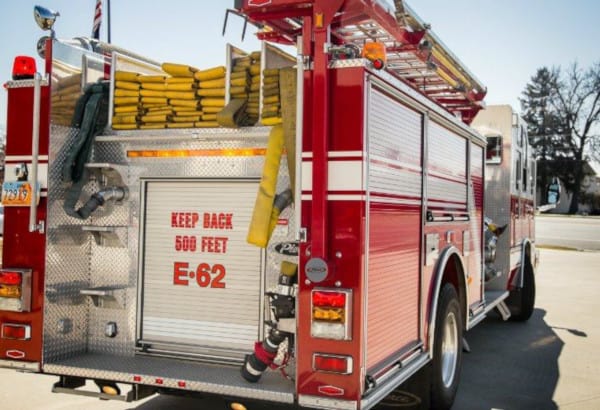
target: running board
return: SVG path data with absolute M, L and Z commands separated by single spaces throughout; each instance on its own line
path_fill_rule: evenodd
M 153 395 L 157 392 L 156 388 L 134 384 L 129 392 L 125 395 L 121 395 L 117 394 L 113 395 L 89 390 L 79 390 L 78 388 L 86 385 L 86 379 L 78 377 L 64 376 L 60 376 L 59 381 L 54 384 L 52 388 L 52 393 L 62 393 L 89 397 L 93 397 L 104 400 L 112 400 L 126 402 L 136 401 Z
M 422 352 L 412 360 L 402 367 L 400 367 L 388 378 L 365 397 L 361 401 L 361 409 L 367 410 L 378 404 L 382 399 L 392 392 L 392 391 L 418 371 L 430 361 L 430 357 L 428 353 Z
M 483 305 L 483 309 L 479 308 L 477 310 L 478 313 L 470 318 L 467 330 L 474 328 L 478 324 L 486 318 L 488 313 L 495 308 L 499 313 L 501 315 L 502 319 L 506 321 L 511 315 L 508 307 L 505 302 L 505 299 L 510 295 L 509 291 L 489 291 L 485 293 L 485 304 Z

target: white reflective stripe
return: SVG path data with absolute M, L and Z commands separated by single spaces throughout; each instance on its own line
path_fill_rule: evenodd
M 327 196 L 327 200 L 332 201 L 366 201 L 366 195 L 359 195 L 361 194 L 354 195 L 350 194 L 344 195 L 340 195 L 332 194 Z M 311 194 L 303 194 L 301 199 L 304 201 L 312 201 L 313 197 Z
M 23 162 L 23 161 L 27 162 L 31 162 L 33 158 L 32 159 L 32 155 L 25 155 L 21 156 L 15 155 L 5 156 L 5 161 L 6 163 L 13 162 L 19 162 L 17 161 Z M 48 161 L 49 158 L 48 155 L 39 155 L 38 157 L 38 161 Z
M 352 194 L 344 195 L 340 195 L 332 194 L 327 196 L 327 199 L 331 201 L 365 201 L 366 199 L 366 195 L 350 195 Z
M 351 160 L 328 161 L 328 192 L 343 191 L 365 191 L 363 172 L 363 161 L 359 161 Z M 312 191 L 313 172 L 312 167 L 313 163 L 310 161 L 304 161 L 302 164 L 302 191 Z
M 358 157 L 362 158 L 363 156 L 363 152 L 361 151 L 332 151 L 328 153 L 328 157 L 330 158 L 349 157 Z
M 328 158 L 351 157 L 361 157 L 361 159 L 364 155 L 365 154 L 361 151 L 332 151 L 328 152 Z M 303 152 L 302 154 L 302 158 L 311 159 L 313 158 L 313 152 Z

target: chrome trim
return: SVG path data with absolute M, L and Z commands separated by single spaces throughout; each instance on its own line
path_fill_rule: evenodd
M 420 273 L 419 278 L 420 282 L 419 295 L 419 332 L 420 340 L 424 342 L 426 337 L 425 330 L 425 311 L 423 307 L 424 303 L 429 292 L 425 284 L 424 266 L 426 265 L 426 253 L 424 252 L 426 245 L 426 239 L 424 233 L 424 228 L 427 223 L 427 207 L 428 199 L 427 192 L 428 186 L 427 182 L 428 176 L 428 142 L 429 120 L 429 115 L 426 111 L 423 115 L 422 126 L 422 156 L 421 160 L 422 174 L 422 189 L 421 193 L 422 199 L 420 236 L 421 238 L 420 260 Z
M 29 372 L 36 372 L 34 373 L 40 372 L 41 368 L 41 364 L 38 362 L 27 362 L 12 360 L 0 359 L 0 368 L 9 368 Z
M 435 325 L 437 313 L 437 309 L 443 274 L 448 261 L 452 255 L 456 255 L 459 259 L 462 269 L 464 278 L 465 305 L 460 307 L 464 310 L 465 323 L 464 324 L 465 328 L 469 329 L 469 300 L 468 285 L 467 281 L 464 261 L 457 248 L 452 246 L 446 248 L 442 251 L 435 270 L 434 276 L 436 279 L 436 283 L 432 297 L 429 324 L 428 346 L 429 352 L 429 357 L 433 358 L 433 350 L 435 334 Z
M 398 386 L 408 379 L 430 361 L 429 354 L 423 353 L 420 357 L 414 360 L 404 368 L 399 369 L 397 374 L 389 379 L 389 380 L 378 387 L 370 394 L 361 400 L 361 410 L 367 410 L 378 404 L 378 403 Z
M 44 233 L 44 221 L 37 222 L 37 209 L 38 205 L 37 200 L 38 164 L 39 160 L 40 132 L 41 98 L 41 94 L 42 78 L 40 73 L 36 72 L 34 76 L 33 116 L 32 137 L 32 159 L 31 170 L 32 196 L 30 200 L 29 231 L 32 233 L 38 231 L 42 234 Z
M 363 286 L 361 291 L 363 307 L 362 305 L 362 313 L 364 319 L 368 317 L 369 296 L 368 298 L 369 281 L 370 245 L 369 247 L 370 229 L 370 212 L 369 212 L 371 200 L 369 177 L 371 171 L 370 166 L 370 137 L 368 132 L 370 125 L 370 115 L 368 115 L 371 105 L 372 86 L 371 75 L 366 75 L 363 84 L 365 97 L 363 103 L 364 122 L 363 125 L 363 147 L 362 145 L 364 169 L 363 177 L 365 193 L 365 199 L 364 248 L 364 252 L 362 272 Z M 365 384 L 364 382 L 367 375 L 367 361 L 368 357 L 367 353 L 368 349 L 367 343 L 368 327 L 367 319 L 362 321 L 363 325 L 363 333 L 361 339 L 362 365 L 360 379 L 364 394 Z
M 298 403 L 300 406 L 313 408 L 316 409 L 323 409 L 327 410 L 331 409 L 350 410 L 358 410 L 358 402 L 354 401 L 335 399 L 315 396 L 303 395 L 298 395 Z
M 296 107 L 296 126 L 295 147 L 296 153 L 294 191 L 295 232 L 295 240 L 300 241 L 302 240 L 301 226 L 302 222 L 301 218 L 302 176 L 303 138 L 304 126 L 303 128 L 304 107 L 304 66 L 303 43 L 303 36 L 299 36 L 297 40 L 297 88 L 296 92 L 297 96 Z M 262 105 L 262 97 L 261 102 Z
M 442 369 L 442 381 L 445 387 L 449 388 L 453 383 L 458 362 L 458 350 L 460 348 L 461 341 L 458 340 L 457 319 L 453 311 L 449 313 L 444 322 L 444 328 L 442 340 L 441 361 Z

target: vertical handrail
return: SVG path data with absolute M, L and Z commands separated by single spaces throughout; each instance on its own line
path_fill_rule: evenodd
M 296 117 L 296 126 L 295 149 L 296 153 L 294 191 L 295 213 L 295 227 L 296 231 L 295 236 L 295 241 L 305 240 L 301 234 L 301 214 L 302 188 L 303 134 L 304 98 L 304 66 L 303 37 L 299 36 L 297 40 L 297 64 Z
M 38 225 L 36 220 L 37 218 L 37 193 L 38 171 L 39 150 L 40 128 L 41 96 L 41 74 L 36 72 L 34 76 L 33 116 L 32 139 L 32 153 L 31 176 L 32 194 L 30 200 L 29 232 L 34 232 L 39 230 L 43 233 L 43 225 Z

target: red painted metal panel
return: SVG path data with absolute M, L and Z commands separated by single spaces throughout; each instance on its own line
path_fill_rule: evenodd
M 351 400 L 358 400 L 362 394 L 363 384 L 361 378 L 362 359 L 361 350 L 363 335 L 363 319 L 361 313 L 364 309 L 362 297 L 364 256 L 363 223 L 365 218 L 364 201 L 338 201 L 330 202 L 328 207 L 332 229 L 328 236 L 330 252 L 341 254 L 339 258 L 331 257 L 331 273 L 325 281 L 314 285 L 305 283 L 306 276 L 303 268 L 299 273 L 297 363 L 297 394 L 304 394 L 322 396 L 318 387 L 330 385 L 343 389 L 345 394 L 335 397 Z M 335 281 L 340 281 L 341 289 L 352 289 L 352 341 L 340 341 L 312 338 L 310 329 L 311 319 L 311 290 L 316 287 L 335 288 Z M 353 358 L 352 375 L 339 375 L 314 371 L 312 367 L 312 356 L 314 352 L 348 355 Z M 303 225 L 307 224 L 312 210 L 309 201 L 304 201 L 302 211 Z M 300 266 L 304 267 L 310 256 L 307 256 L 308 247 L 303 243 L 300 254 Z
M 332 75 L 331 90 L 335 95 L 330 108 L 332 114 L 331 119 L 331 128 L 340 138 L 333 138 L 330 144 L 330 150 L 335 151 L 362 151 L 363 148 L 362 139 L 356 137 L 358 133 L 362 134 L 365 119 L 364 110 L 364 81 L 366 70 L 362 67 L 358 68 L 348 68 L 333 70 Z
M 5 213 L 3 252 L 2 262 L 4 268 L 32 268 L 32 300 L 31 311 L 24 313 L 0 311 L 0 322 L 20 323 L 31 325 L 32 337 L 29 341 L 0 340 L 0 358 L 9 358 L 5 352 L 12 350 L 18 350 L 26 353 L 22 361 L 42 362 L 42 343 L 45 260 L 45 250 L 46 236 L 37 232 L 29 233 L 29 216 L 30 212 L 28 207 L 6 207 Z M 6 153 L 7 157 L 18 155 L 31 155 L 32 151 L 33 95 L 33 87 L 8 88 L 8 107 Z M 48 109 L 49 87 L 42 87 L 42 98 L 40 124 L 40 142 L 39 155 L 48 155 L 49 113 Z M 46 221 L 46 198 L 42 197 L 38 207 L 38 220 Z
M 359 400 L 363 392 L 362 368 L 364 367 L 362 351 L 364 320 L 361 313 L 363 309 L 364 241 L 365 202 L 360 200 L 338 201 L 327 200 L 326 209 L 330 230 L 326 232 L 327 252 L 323 258 L 329 262 L 330 276 L 319 284 L 307 284 L 304 268 L 308 259 L 315 256 L 312 245 L 314 232 L 308 228 L 308 243 L 301 244 L 299 272 L 297 363 L 297 394 L 325 396 L 320 390 L 325 386 L 333 386 L 343 390 L 343 394 L 335 397 L 340 399 Z M 330 70 L 329 124 L 326 136 L 329 140 L 329 151 L 362 151 L 363 129 L 364 69 Z M 338 280 L 341 288 L 352 290 L 352 340 L 340 341 L 312 338 L 310 329 L 311 319 L 311 290 L 316 287 L 335 288 Z M 340 375 L 314 371 L 312 367 L 312 357 L 315 352 L 349 355 L 353 358 L 352 375 Z M 305 114 L 303 144 L 303 152 L 314 154 L 315 143 L 312 132 L 312 125 L 314 121 L 311 96 L 314 91 L 311 86 L 313 73 L 307 72 L 305 76 Z M 302 226 L 310 228 L 315 210 L 313 200 L 302 200 Z M 313 191 L 305 191 L 302 195 L 314 195 L 315 180 L 326 181 L 326 174 L 320 171 L 313 173 Z M 324 195 L 331 194 L 328 188 Z M 329 162 L 326 157 L 324 167 Z
M 369 240 L 367 324 L 367 371 L 376 366 L 418 339 L 419 299 L 419 284 L 421 212 L 421 206 L 395 205 L 372 202 L 370 209 Z

